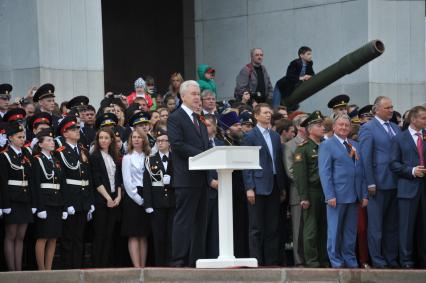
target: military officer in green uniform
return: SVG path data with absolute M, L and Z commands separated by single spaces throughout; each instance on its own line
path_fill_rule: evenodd
M 319 145 L 324 135 L 323 117 L 320 111 L 314 111 L 309 117 L 302 122 L 301 126 L 306 128 L 308 138 L 298 146 L 295 152 L 293 167 L 295 183 L 299 193 L 301 201 L 300 204 L 303 210 L 303 246 L 305 262 L 305 266 L 314 268 L 321 267 L 329 267 L 326 248 L 327 236 L 326 206 L 320 180 L 318 166 L 318 151 Z

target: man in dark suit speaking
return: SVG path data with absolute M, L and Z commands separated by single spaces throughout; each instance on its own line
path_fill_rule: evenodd
M 189 163 L 188 158 L 195 156 L 209 148 L 209 142 L 207 129 L 199 115 L 201 101 L 199 84 L 194 81 L 190 80 L 182 83 L 180 87 L 180 94 L 183 102 L 180 108 L 175 111 L 169 116 L 167 125 L 168 135 L 173 155 L 174 169 L 172 179 L 172 185 L 175 189 L 176 205 L 176 210 L 173 227 L 172 252 L 171 266 L 182 267 L 187 266 L 194 267 L 197 259 L 205 258 L 205 244 L 207 221 L 207 207 L 208 196 L 207 171 L 190 171 L 188 168 Z

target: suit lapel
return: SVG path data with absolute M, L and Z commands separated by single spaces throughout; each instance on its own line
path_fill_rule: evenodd
M 333 135 L 332 139 L 333 139 L 336 145 L 336 146 L 341 153 L 342 154 L 346 157 L 346 160 L 349 160 L 352 164 L 353 162 L 346 149 L 344 145 Z
M 391 138 L 388 132 L 387 131 L 382 125 L 376 118 L 374 118 L 372 119 L 375 124 L 378 129 L 379 127 L 379 131 L 380 131 L 390 140 Z M 394 128 L 392 125 L 392 123 L 390 123 L 392 129 L 396 134 L 398 133 Z
M 192 125 L 192 127 L 195 133 L 200 136 L 201 134 L 201 123 L 202 122 L 198 121 L 200 127 L 200 131 L 198 131 L 193 121 L 192 120 L 185 111 L 185 110 L 180 107 L 179 110 L 181 112 L 181 116 L 184 116 L 184 120 L 185 120 Z
M 166 172 L 166 171 L 164 167 L 163 163 L 161 159 L 160 154 L 158 151 L 155 155 L 156 162 L 160 163 L 159 164 L 160 169 L 163 173 L 164 175 Z M 169 163 L 168 166 L 169 168 Z
M 407 130 L 405 130 L 403 134 L 404 136 L 405 142 L 410 145 L 410 148 L 419 156 L 417 148 L 417 146 L 414 141 L 413 137 L 412 137 L 410 132 L 407 128 Z
M 106 165 L 101 152 L 99 150 L 97 153 L 97 157 L 99 161 L 102 170 L 104 175 L 108 176 L 107 169 L 106 170 Z
M 268 146 L 263 135 L 260 131 L 260 130 L 256 125 L 254 128 L 255 133 L 258 137 L 258 138 L 261 142 L 263 147 L 265 148 L 268 155 L 271 159 L 272 160 L 271 154 L 270 154 Z M 272 142 L 272 137 L 271 140 Z

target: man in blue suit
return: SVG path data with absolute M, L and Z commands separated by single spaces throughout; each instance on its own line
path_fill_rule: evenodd
M 424 130 L 426 127 L 426 108 L 422 106 L 416 106 L 410 110 L 409 115 L 410 124 L 408 129 L 397 135 L 393 140 L 391 156 L 390 168 L 398 177 L 397 189 L 399 220 L 399 255 L 400 265 L 404 268 L 414 268 L 413 251 L 413 243 L 416 227 L 426 227 L 426 181 L 425 177 L 426 171 L 425 167 L 426 149 L 426 133 Z M 426 268 L 426 249 L 423 242 L 426 238 L 425 232 L 423 231 L 417 246 L 422 249 L 418 253 L 421 259 L 421 266 Z
M 369 204 L 367 208 L 368 218 L 368 227 L 367 231 L 368 245 L 373 267 L 379 268 L 394 267 L 398 266 L 397 258 L 398 252 L 398 211 L 397 206 L 396 189 L 397 185 L 396 176 L 390 171 L 389 167 L 391 147 L 393 137 L 400 132 L 398 126 L 389 122 L 393 114 L 393 108 L 392 101 L 388 98 L 384 96 L 378 96 L 375 101 L 373 107 L 374 118 L 362 126 L 359 132 L 360 150 L 364 165 L 369 196 Z
M 319 170 L 321 182 L 327 204 L 327 219 L 328 223 L 327 242 L 327 249 L 330 261 L 333 268 L 354 268 L 358 267 L 355 251 L 356 238 L 357 234 L 358 206 L 359 201 L 364 208 L 368 203 L 368 194 L 364 179 L 364 171 L 360 155 L 358 151 L 358 144 L 352 140 L 348 140 L 348 136 L 350 132 L 350 118 L 345 114 L 338 114 L 334 119 L 333 127 L 334 135 L 322 143 L 319 148 Z
M 261 146 L 259 154 L 260 165 L 262 169 L 256 170 L 243 170 L 243 174 L 244 184 L 249 205 L 249 253 L 251 257 L 257 258 L 259 265 L 266 265 L 270 266 L 279 264 L 279 235 L 278 228 L 280 212 L 280 195 L 284 188 L 284 172 L 282 158 L 282 149 L 279 134 L 270 130 L 272 110 L 268 104 L 260 103 L 255 107 L 254 112 L 257 124 L 244 138 L 243 144 L 249 146 Z

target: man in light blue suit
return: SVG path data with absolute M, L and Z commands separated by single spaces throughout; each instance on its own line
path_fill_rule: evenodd
M 368 203 L 368 194 L 364 179 L 364 172 L 358 145 L 355 141 L 348 140 L 348 136 L 350 131 L 350 118 L 345 114 L 338 114 L 334 119 L 333 125 L 334 135 L 322 143 L 319 148 L 319 170 L 321 182 L 327 204 L 327 221 L 328 225 L 327 234 L 327 250 L 330 261 L 333 268 L 357 268 L 358 266 L 355 251 L 355 247 L 357 234 L 358 206 L 359 202 L 364 208 Z
M 243 170 L 243 178 L 248 202 L 249 226 L 249 256 L 257 258 L 259 265 L 264 265 L 271 266 L 279 264 L 279 241 L 278 226 L 280 218 L 280 196 L 284 189 L 284 171 L 282 157 L 282 149 L 280 137 L 276 132 L 270 130 L 270 126 L 272 110 L 268 104 L 260 103 L 255 107 L 254 112 L 257 124 L 244 138 L 243 144 L 250 146 L 261 146 L 259 153 L 259 161 L 262 169 L 256 170 Z
M 384 96 L 378 96 L 375 101 L 373 107 L 374 118 L 362 126 L 359 132 L 360 149 L 366 176 L 366 182 L 368 187 L 369 199 L 369 204 L 367 208 L 368 218 L 368 227 L 367 231 L 368 245 L 373 267 L 379 268 L 394 267 L 398 266 L 397 258 L 398 252 L 398 211 L 396 193 L 397 183 L 396 176 L 390 171 L 389 167 L 391 147 L 393 137 L 400 132 L 398 126 L 389 122 L 393 113 L 393 108 L 392 101 L 388 98 Z
M 408 129 L 397 135 L 393 139 L 390 168 L 398 177 L 397 190 L 399 217 L 399 257 L 400 263 L 403 268 L 413 268 L 415 264 L 413 257 L 413 244 L 416 230 L 422 227 L 426 227 L 426 181 L 425 177 L 426 171 L 425 167 L 426 149 L 426 133 L 423 128 L 426 128 L 426 108 L 422 106 L 416 106 L 410 110 L 409 115 L 410 124 Z M 420 267 L 426 268 L 426 246 L 424 243 L 426 235 L 423 228 L 417 244 L 418 249 L 417 253 L 421 260 Z

